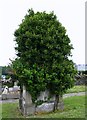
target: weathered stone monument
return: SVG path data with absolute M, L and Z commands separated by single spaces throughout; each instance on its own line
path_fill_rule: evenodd
M 21 92 L 19 92 L 20 90 L 19 86 L 15 86 L 8 88 L 8 87 L 7 85 L 4 89 L 4 90 L 1 95 L 1 99 L 3 100 L 10 99 L 18 99 L 19 98 L 19 94 Z
M 32 97 L 28 91 L 27 91 L 25 86 L 24 85 L 21 89 L 20 93 L 19 104 L 20 109 L 23 115 L 34 115 L 36 113 L 50 112 L 54 110 L 54 106 L 55 96 L 56 95 L 50 96 L 50 94 L 48 90 L 46 90 L 42 92 L 41 91 L 39 96 L 38 96 L 36 101 L 34 102 L 36 103 L 35 105 L 32 101 Z M 58 109 L 63 110 L 64 106 L 63 104 L 63 100 L 61 96 L 59 98 Z M 40 101 L 42 101 L 42 104 L 38 105 L 36 104 Z

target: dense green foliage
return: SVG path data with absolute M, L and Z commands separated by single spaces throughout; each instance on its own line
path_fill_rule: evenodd
M 52 12 L 48 14 L 45 12 L 40 12 L 34 13 L 33 9 L 29 10 L 27 14 L 20 25 L 19 26 L 19 27 L 15 32 L 14 34 L 17 45 L 15 48 L 16 49 L 18 58 L 14 61 L 12 62 L 15 73 L 18 78 L 20 82 L 20 84 L 25 84 L 26 87 L 29 91 L 32 96 L 33 101 L 35 100 L 40 91 L 45 91 L 43 90 L 47 89 L 52 93 L 50 94 L 55 94 L 58 96 L 57 97 L 62 94 L 69 88 L 71 88 L 74 84 L 74 77 L 76 73 L 76 70 L 75 70 L 73 61 L 68 59 L 69 56 L 71 56 L 71 49 L 73 49 L 72 45 L 70 44 L 70 40 L 67 34 L 66 35 L 66 30 L 62 25 L 57 19 L 56 15 Z

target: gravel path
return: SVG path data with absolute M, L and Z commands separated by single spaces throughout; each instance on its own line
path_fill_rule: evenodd
M 0 103 L 15 103 L 19 101 L 19 99 L 10 99 L 6 100 L 0 100 Z
M 65 94 L 64 93 L 63 98 L 65 98 L 73 96 L 78 96 L 85 95 L 85 92 L 81 92 L 77 93 L 73 93 Z M 1 100 L 1 94 L 0 97 L 0 103 L 14 103 L 19 101 L 19 99 L 11 99 L 5 100 Z
M 73 96 L 78 96 L 85 95 L 85 92 L 81 92 L 77 93 L 73 93 L 65 94 L 64 93 L 63 98 L 65 98 Z

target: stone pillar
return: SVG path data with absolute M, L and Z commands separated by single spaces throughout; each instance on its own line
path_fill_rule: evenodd
M 25 115 L 31 115 L 35 113 L 35 106 L 32 102 L 32 98 L 28 91 L 27 91 L 25 86 L 23 86 L 23 90 L 22 99 L 22 105 L 21 110 L 24 116 Z

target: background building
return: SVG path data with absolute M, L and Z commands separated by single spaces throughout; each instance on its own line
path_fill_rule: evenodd
M 76 65 L 77 70 L 80 71 L 87 71 L 87 64 L 80 64 Z

